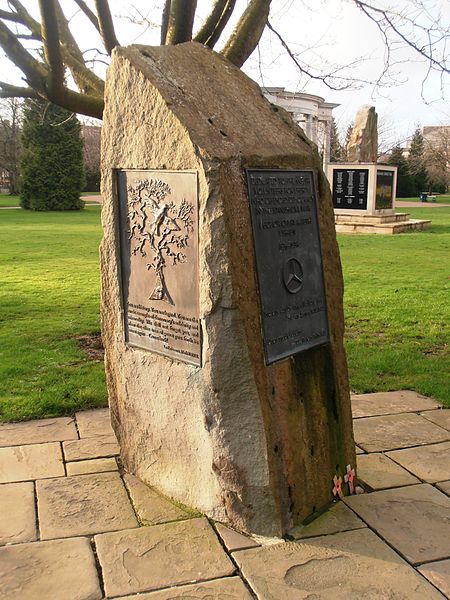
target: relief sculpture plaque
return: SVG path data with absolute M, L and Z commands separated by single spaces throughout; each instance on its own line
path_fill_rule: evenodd
M 198 267 L 198 207 L 197 174 L 193 172 L 178 171 L 122 170 L 117 172 L 117 176 L 120 217 L 120 248 L 125 340 L 131 346 L 162 354 L 171 358 L 196 365 L 201 365 L 201 350 L 199 312 Z
M 310 170 L 269 170 L 247 169 L 250 206 L 262 313 L 262 324 L 266 365 L 329 341 L 322 261 L 317 213 L 314 172 Z

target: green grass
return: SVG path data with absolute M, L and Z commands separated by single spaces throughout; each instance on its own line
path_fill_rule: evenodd
M 78 212 L 62 212 L 0 211 L 0 278 L 0 420 L 17 420 L 69 414 L 84 408 L 107 405 L 102 361 L 90 359 L 80 346 L 75 336 L 99 333 L 99 278 L 98 245 L 101 237 L 100 207 L 92 206 Z M 450 208 L 418 208 L 407 209 L 414 218 L 430 218 L 434 223 L 427 232 L 394 236 L 339 236 L 346 285 L 345 304 L 347 327 L 346 342 L 352 390 L 362 392 L 403 389 L 411 389 L 450 404 L 449 351 L 450 316 L 449 293 Z
M 360 393 L 404 389 L 410 389 L 442 401 L 450 406 L 450 336 L 450 306 L 449 302 L 450 280 L 450 207 L 438 209 L 416 208 L 408 209 L 412 218 L 432 219 L 432 225 L 426 232 L 391 236 L 339 236 L 345 283 L 346 345 L 352 390 Z
M 0 194 L 0 207 L 19 206 L 20 206 L 20 198 L 18 195 L 14 195 Z
M 106 398 L 103 362 L 90 360 L 73 336 L 99 332 L 99 273 L 98 246 L 101 235 L 99 207 L 89 207 L 82 211 L 59 212 L 0 211 L 0 267 L 2 284 L 0 291 L 0 420 L 18 420 L 68 414 L 80 409 L 106 405 Z
M 436 201 L 432 203 L 430 200 L 430 204 L 436 204 L 434 203 L 443 204 L 450 204 L 450 195 L 445 195 L 441 194 L 443 195 L 435 195 L 436 197 Z M 417 197 L 412 197 L 410 198 L 397 198 L 397 200 L 407 202 L 420 202 L 420 199 Z

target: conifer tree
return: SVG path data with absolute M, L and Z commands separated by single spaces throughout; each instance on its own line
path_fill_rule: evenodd
M 25 102 L 22 140 L 23 150 L 21 165 L 21 207 L 37 210 L 80 210 L 84 204 L 79 198 L 84 182 L 82 144 L 80 132 L 80 124 L 77 117 L 65 109 L 42 100 L 29 99 Z
M 392 149 L 388 162 L 389 165 L 398 166 L 397 175 L 397 197 L 402 198 L 407 198 L 413 196 L 415 193 L 415 183 L 409 170 L 407 161 L 404 156 L 402 148 L 398 145 Z
M 335 119 L 332 118 L 330 130 L 330 162 L 344 162 L 345 158 L 345 150 L 340 142 L 339 135 Z
M 414 194 L 419 196 L 421 192 L 426 191 L 428 183 L 425 162 L 425 149 L 423 136 L 419 127 L 417 127 L 411 140 L 410 150 L 408 160 L 408 167 L 412 177 L 414 186 Z

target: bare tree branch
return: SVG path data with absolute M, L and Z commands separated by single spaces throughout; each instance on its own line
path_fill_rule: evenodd
M 161 45 L 166 45 L 166 39 L 168 30 L 170 13 L 171 5 L 171 0 L 165 0 L 164 6 L 162 14 L 161 25 L 161 32 L 160 41 Z
M 25 74 L 27 81 L 31 87 L 38 91 L 43 91 L 45 88 L 45 84 L 48 72 L 44 64 L 36 60 L 22 45 L 15 36 L 4 23 L 0 21 L 0 46 L 4 51 L 7 57 Z
M 49 96 L 56 97 L 64 86 L 64 66 L 61 55 L 60 48 L 58 25 L 55 6 L 55 0 L 39 0 L 39 4 L 42 22 L 42 33 L 44 48 L 45 58 L 49 68 L 49 74 L 47 80 L 47 89 Z
M 15 97 L 22 98 L 39 98 L 39 96 L 35 90 L 30 87 L 24 87 L 14 86 L 5 82 L 0 81 L 0 97 L 5 98 L 11 98 Z
M 168 27 L 165 44 L 172 45 L 181 43 L 192 40 L 192 33 L 193 25 L 197 4 L 197 0 L 171 0 Z
M 111 55 L 113 49 L 119 45 L 115 32 L 114 25 L 108 2 L 107 0 L 95 0 L 101 37 L 108 54 Z
M 222 51 L 223 55 L 234 64 L 240 68 L 255 49 L 261 37 L 263 31 L 268 21 L 271 0 L 251 0 Z
M 235 7 L 236 0 L 216 0 L 214 5 L 194 39 L 196 41 L 204 44 L 212 48 L 218 40 L 230 17 Z
M 26 24 L 22 19 L 18 13 L 10 12 L 4 10 L 0 10 L 0 18 L 6 20 L 16 22 L 22 24 Z
M 95 14 L 87 5 L 83 0 L 74 0 L 74 1 L 78 6 L 81 10 L 88 18 L 97 30 L 99 32 L 100 32 L 100 28 L 97 17 Z

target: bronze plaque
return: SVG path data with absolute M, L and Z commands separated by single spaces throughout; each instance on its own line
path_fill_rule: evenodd
M 198 205 L 197 176 L 196 172 L 174 171 L 154 171 L 120 170 L 117 174 L 120 215 L 120 250 L 125 333 L 125 340 L 132 346 L 152 351 L 174 359 L 201 366 L 201 347 L 199 313 L 198 268 Z
M 294 354 L 328 342 L 329 337 L 318 221 L 314 170 L 267 170 L 247 169 L 250 204 L 262 314 L 262 323 L 266 365 Z

